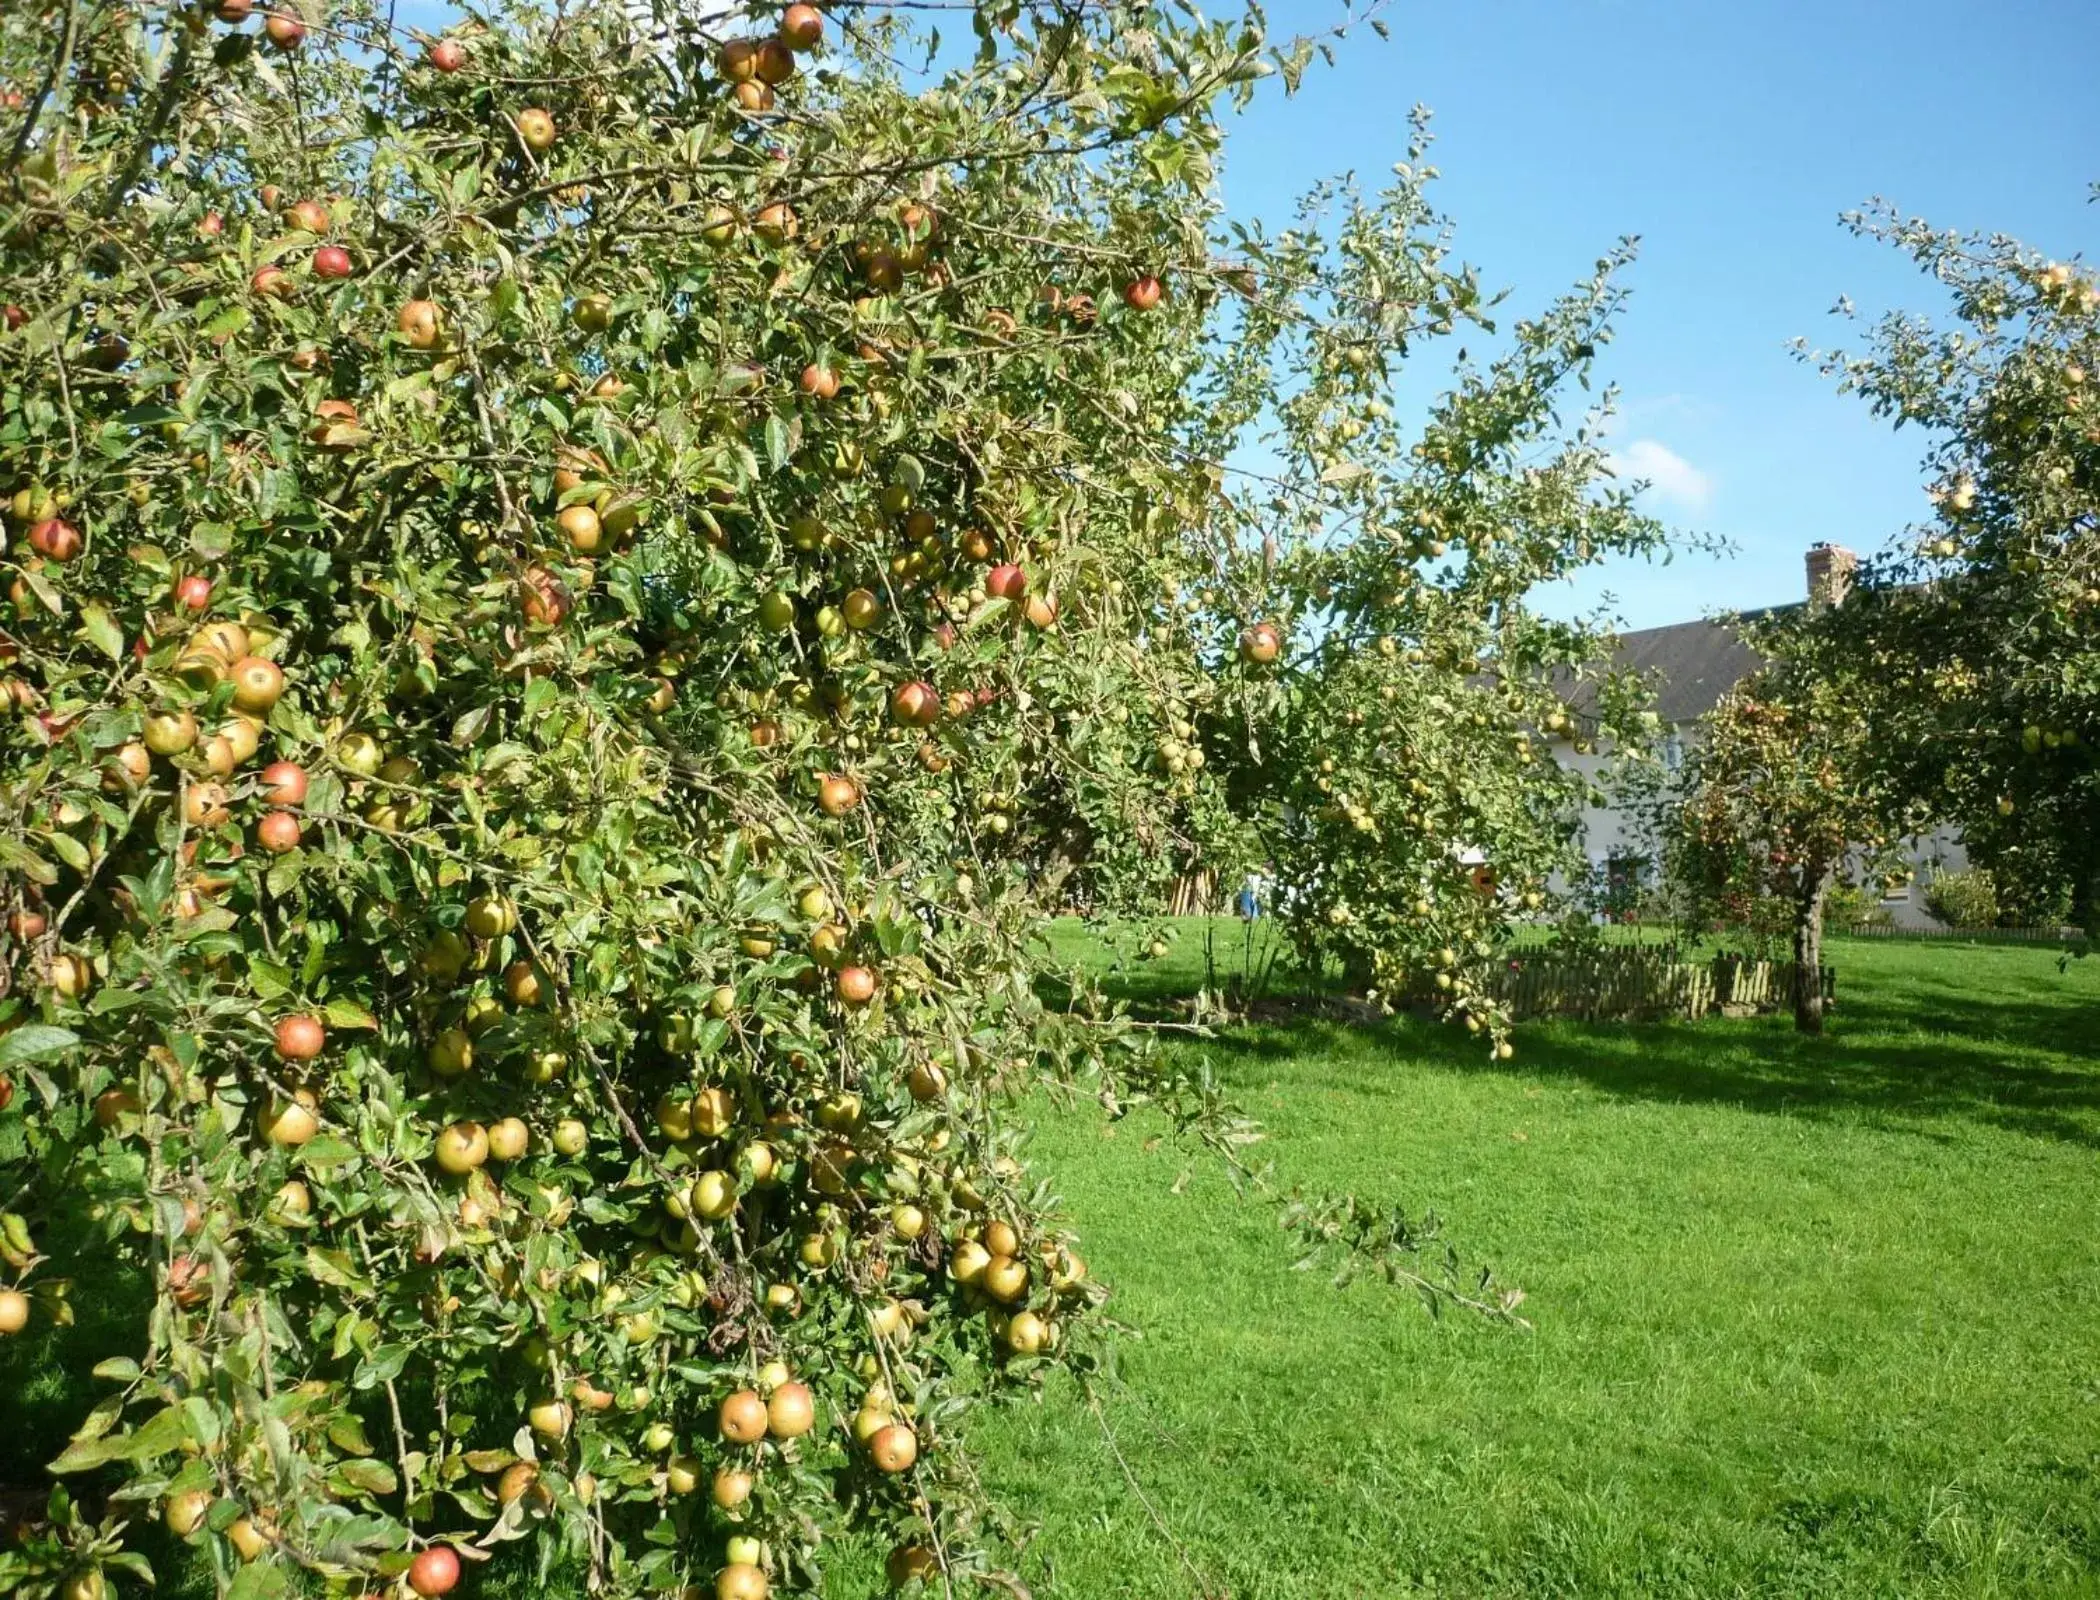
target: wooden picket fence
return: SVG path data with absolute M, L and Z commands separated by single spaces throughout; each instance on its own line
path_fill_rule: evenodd
M 1792 1005 L 1794 963 L 1753 960 L 1725 954 L 1700 962 L 1673 960 L 1654 950 L 1608 948 L 1583 954 L 1545 951 L 1510 959 L 1493 982 L 1494 995 L 1520 1019 L 1561 1016 L 1593 1020 L 1650 1020 L 1674 1015 L 1694 1020 L 1716 1013 L 1735 1017 L 1785 1010 Z M 1835 1001 L 1835 970 L 1825 965 L 1820 972 L 1826 1004 Z

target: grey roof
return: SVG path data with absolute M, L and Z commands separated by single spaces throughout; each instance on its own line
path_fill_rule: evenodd
M 1731 619 L 1705 619 L 1621 634 L 1616 639 L 1616 664 L 1640 672 L 1655 684 L 1657 712 L 1667 724 L 1689 723 L 1708 713 L 1735 684 L 1763 665 L 1763 657 L 1744 642 Z
M 1793 607 L 1779 607 L 1623 633 L 1615 637 L 1614 666 L 1639 672 L 1654 686 L 1656 710 L 1667 725 L 1683 725 L 1704 716 L 1737 683 L 1764 664 L 1764 658 L 1743 640 L 1735 624 Z M 1579 712 L 1593 709 L 1594 682 L 1586 681 L 1576 686 L 1569 699 Z

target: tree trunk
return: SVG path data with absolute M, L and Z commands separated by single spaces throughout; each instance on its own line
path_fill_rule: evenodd
M 1820 975 L 1823 910 L 1834 873 L 1827 868 L 1811 876 L 1806 873 L 1796 899 L 1793 936 L 1795 1024 L 1798 1032 L 1817 1036 L 1823 1032 L 1824 1004 Z

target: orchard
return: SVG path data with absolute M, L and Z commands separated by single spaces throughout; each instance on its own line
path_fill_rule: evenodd
M 1113 1013 L 1039 1000 L 1037 925 L 1072 869 L 1134 903 L 1209 851 L 1265 846 L 1354 864 L 1320 886 L 1305 931 L 1390 981 L 1438 970 L 1470 1025 L 1465 973 L 1538 898 L 1568 840 L 1532 730 L 1566 723 L 1550 674 L 1596 659 L 1598 636 L 1529 617 L 1524 591 L 1604 552 L 1654 543 L 1587 432 L 1555 442 L 1553 394 L 1589 369 L 1616 305 L 1612 261 L 1457 388 L 1412 448 L 1377 395 L 1410 345 L 1487 322 L 1488 300 L 1446 253 L 1420 143 L 1387 195 L 1346 203 L 1338 236 L 1222 237 L 1213 190 L 1222 116 L 1272 74 L 1295 84 L 1314 47 L 1160 10 L 980 7 L 973 56 L 933 77 L 894 65 L 916 45 L 907 23 L 863 6 L 693 18 L 663 8 L 519 6 L 420 35 L 375 8 L 70 2 L 0 22 L 8 148 L 0 197 L 0 458 L 10 539 L 0 665 L 13 718 L 0 777 L 0 1336 L 68 1316 L 68 1281 L 108 1267 L 147 1283 L 134 1353 L 101 1366 L 57 1476 L 108 1490 L 105 1516 L 60 1495 L 40 1532 L 0 1557 L 0 1581 L 86 1600 L 147 1574 L 122 1526 L 153 1516 L 245 1597 L 302 1568 L 344 1593 L 448 1594 L 486 1563 L 569 1562 L 610 1592 L 808 1593 L 843 1530 L 882 1541 L 897 1585 L 948 1594 L 1010 1579 L 968 1444 L 975 1409 L 1095 1360 L 1099 1287 L 1026 1156 L 1011 1093 L 1042 1074 L 1123 1095 L 1175 1094 Z M 1264 425 L 1289 463 L 1274 482 L 1239 482 L 1222 462 Z M 1637 735 L 1632 700 L 1605 698 L 1608 728 Z

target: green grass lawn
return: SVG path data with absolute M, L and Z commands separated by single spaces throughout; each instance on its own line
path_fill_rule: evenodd
M 1041 1529 L 1023 1564 L 1038 1593 L 1080 1600 L 1338 1600 L 1396 1595 L 2100 1596 L 2100 962 L 2059 967 L 2048 949 L 1877 942 L 1836 945 L 1841 1002 L 1825 1039 L 1801 1041 L 1782 1018 L 1645 1026 L 1559 1024 L 1522 1028 L 1515 1060 L 1498 1064 L 1464 1034 L 1407 1019 L 1368 1029 L 1310 1020 L 1261 1023 L 1195 1045 L 1275 1136 L 1266 1149 L 1281 1181 L 1437 1209 L 1464 1255 L 1528 1290 L 1529 1333 L 1458 1314 L 1434 1321 L 1405 1293 L 1295 1271 L 1272 1204 L 1236 1197 L 1209 1158 L 1154 1141 L 1157 1119 L 1052 1114 L 1036 1145 L 1132 1338 L 1099 1420 L 1068 1383 L 983 1425 L 991 1488 Z M 1119 969 L 1095 930 L 1062 924 L 1053 941 L 1139 1000 L 1189 992 L 1203 980 L 1202 924 L 1186 923 L 1168 957 Z M 74 1374 L 0 1369 L 11 1438 L 57 1429 L 92 1388 Z M 874 1565 L 844 1564 L 828 1590 L 840 1599 L 881 1593 Z M 1220 973 L 1239 969 L 1242 928 L 1215 922 Z M 487 1596 L 534 1588 L 521 1572 Z
M 1557 1024 L 1521 1029 L 1517 1059 L 1495 1066 L 1465 1037 L 1408 1020 L 1370 1031 L 1317 1023 L 1255 1026 L 1205 1046 L 1246 1107 L 1275 1130 L 1270 1156 L 1283 1180 L 1436 1207 L 1461 1247 L 1528 1291 L 1529 1334 L 1458 1316 L 1434 1322 L 1405 1295 L 1294 1272 L 1271 1209 L 1237 1199 L 1202 1158 L 1146 1149 L 1143 1117 L 1105 1137 L 1096 1118 L 1053 1119 L 1039 1144 L 1123 1317 L 1146 1333 L 1124 1356 L 1131 1392 L 1106 1408 L 1122 1454 L 1181 1551 L 1153 1524 L 1086 1408 L 1068 1393 L 1001 1418 L 988 1432 L 995 1485 L 1043 1521 L 1034 1570 L 1066 1595 L 1326 1597 L 1402 1595 L 2100 1595 L 2100 967 L 2037 949 L 1873 941 L 1838 945 L 1841 1004 L 1826 1039 L 1803 1042 L 1778 1018 L 1639 1027 Z M 1133 988 L 1155 994 L 1201 981 L 1200 940 L 1191 924 L 1171 956 L 1130 973 Z

